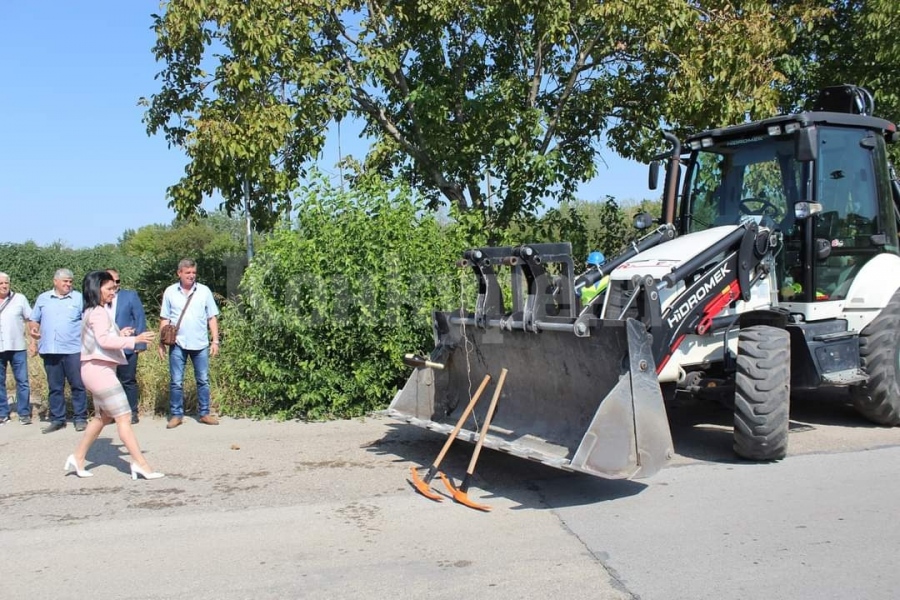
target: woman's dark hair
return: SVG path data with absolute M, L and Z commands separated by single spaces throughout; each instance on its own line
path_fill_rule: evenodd
M 106 271 L 91 271 L 85 275 L 82 284 L 83 305 L 84 311 L 101 305 L 101 298 L 100 289 L 102 285 L 108 281 L 112 281 L 113 277 Z

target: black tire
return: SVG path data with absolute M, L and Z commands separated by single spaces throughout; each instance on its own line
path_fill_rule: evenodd
M 898 290 L 878 316 L 864 328 L 859 337 L 860 355 L 860 367 L 870 378 L 865 385 L 852 388 L 851 395 L 855 407 L 865 418 L 879 425 L 890 426 L 900 425 L 900 364 L 900 341 L 897 336 L 900 331 L 900 290 Z
M 760 325 L 740 330 L 738 345 L 737 370 L 735 377 L 734 412 L 734 450 L 737 455 L 746 459 L 762 461 L 783 459 L 787 452 L 790 402 L 790 338 L 787 331 L 775 327 Z

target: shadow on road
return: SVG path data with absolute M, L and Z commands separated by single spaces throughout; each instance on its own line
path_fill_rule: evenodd
M 92 445 L 86 456 L 87 470 L 91 470 L 101 465 L 108 465 L 114 467 L 123 474 L 130 475 L 130 463 L 128 457 L 128 453 L 124 446 L 120 442 L 113 431 L 113 437 L 104 437 L 110 434 L 105 431 Z M 110 427 L 114 430 L 116 426 L 112 425 Z M 146 449 L 143 453 L 147 454 Z
M 519 504 L 513 510 L 532 509 L 543 509 L 590 504 L 635 495 L 648 486 L 636 481 L 604 479 L 561 470 L 485 448 L 479 458 L 471 485 L 479 490 L 477 502 L 490 504 L 492 499 L 506 499 Z M 389 425 L 389 432 L 366 447 L 370 452 L 386 456 L 396 456 L 395 462 L 411 462 L 423 469 L 420 475 L 432 464 L 447 439 L 444 435 L 401 423 Z M 440 465 L 441 470 L 458 486 L 465 475 L 474 445 L 460 442 L 453 445 Z M 445 501 L 451 501 L 451 497 L 438 477 L 431 482 L 432 490 L 445 497 Z M 548 495 L 552 495 L 552 502 L 548 502 Z
M 753 464 L 737 457 L 733 451 L 733 410 L 715 402 L 690 398 L 677 400 L 667 408 L 676 453 L 684 457 L 705 461 L 732 464 Z M 794 394 L 791 399 L 790 434 L 800 434 L 823 428 L 874 429 L 881 427 L 868 421 L 859 414 L 852 405 L 849 395 L 845 390 Z
M 791 416 L 793 421 L 807 423 L 811 426 L 835 426 L 872 429 L 882 427 L 869 421 L 859 414 L 853 406 L 848 390 L 843 391 L 811 392 L 795 394 L 792 398 Z
M 560 470 L 485 448 L 481 455 L 472 483 L 473 488 L 488 491 L 490 495 L 481 495 L 479 501 L 489 503 L 492 498 L 505 498 L 518 503 L 520 508 L 552 508 L 597 503 L 639 494 L 647 486 L 637 481 L 610 480 Z M 711 401 L 687 398 L 677 400 L 667 408 L 676 455 L 675 465 L 697 461 L 739 465 L 752 463 L 738 458 L 733 451 L 733 410 Z M 878 425 L 870 423 L 856 412 L 846 392 L 818 392 L 792 396 L 790 431 L 792 435 L 824 429 L 879 429 Z M 398 463 L 410 462 L 421 468 L 422 475 L 439 453 L 446 439 L 443 435 L 401 423 L 389 425 L 388 433 L 366 447 L 368 451 L 395 458 Z M 464 476 L 474 445 L 455 442 L 440 468 L 458 484 Z M 447 499 L 451 497 L 438 477 L 434 479 L 432 489 Z

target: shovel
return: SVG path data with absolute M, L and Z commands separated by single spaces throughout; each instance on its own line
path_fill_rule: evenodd
M 424 477 L 424 479 L 419 478 L 415 467 L 410 468 L 412 476 L 412 483 L 419 492 L 426 497 L 438 501 L 444 500 L 441 496 L 431 491 L 430 487 L 430 483 L 438 472 L 438 468 L 445 455 L 461 429 L 464 423 L 474 408 L 484 390 L 490 381 L 490 375 L 485 375 L 484 379 L 460 417 L 455 427 L 450 434 L 442 449 Z
M 441 472 L 440 477 L 456 501 L 477 510 L 490 511 L 492 507 L 483 504 L 479 504 L 469 499 L 467 493 L 482 446 L 485 439 L 508 372 L 506 368 L 502 368 L 493 397 L 484 421 L 480 435 L 476 445 L 465 476 L 459 488 L 455 487 L 450 479 Z

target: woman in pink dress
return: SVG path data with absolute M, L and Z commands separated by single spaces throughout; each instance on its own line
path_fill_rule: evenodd
M 90 421 L 74 454 L 68 457 L 64 467 L 65 471 L 74 470 L 78 477 L 89 477 L 94 474 L 83 468 L 87 452 L 105 425 L 115 422 L 119 437 L 133 459 L 130 467 L 132 479 L 142 476 L 147 479 L 157 479 L 165 476 L 152 470 L 142 454 L 131 425 L 131 410 L 123 388 L 116 376 L 116 366 L 127 362 L 124 353 L 124 349 L 133 349 L 135 343 L 150 343 L 155 336 L 155 332 L 148 331 L 134 337 L 132 328 L 118 329 L 108 308 L 115 294 L 116 286 L 112 276 L 107 271 L 92 271 L 84 277 L 82 291 L 84 302 L 84 311 L 82 323 L 81 374 L 86 389 L 92 394 L 96 416 Z

